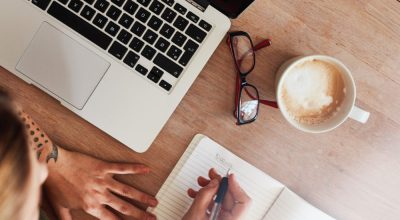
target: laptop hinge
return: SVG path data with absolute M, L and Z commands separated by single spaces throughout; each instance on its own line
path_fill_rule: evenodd
M 187 2 L 191 4 L 198 9 L 203 12 L 206 10 L 209 5 L 210 4 L 208 0 L 186 0 Z

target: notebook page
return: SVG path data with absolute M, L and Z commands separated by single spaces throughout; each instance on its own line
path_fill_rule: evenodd
M 313 206 L 304 200 L 287 188 L 286 187 L 268 212 L 264 219 L 265 220 L 299 220 L 297 219 L 306 220 L 334 220 L 334 219 Z
M 197 146 L 191 144 L 177 165 L 158 194 L 156 196 L 159 200 L 159 204 L 155 209 L 149 210 L 157 215 L 158 219 L 181 219 L 192 203 L 192 199 L 187 196 L 187 189 L 192 188 L 197 189 L 201 188 L 197 185 L 197 176 L 207 176 L 209 168 L 214 167 L 220 174 L 225 174 L 229 168 L 236 176 L 240 184 L 252 199 L 253 203 L 247 218 L 256 220 L 264 217 L 267 211 L 280 193 L 284 188 L 284 186 L 261 171 L 230 152 L 207 137 L 203 137 L 200 141 Z M 186 159 L 187 153 L 190 154 Z M 195 148 L 192 151 L 191 147 Z
M 182 168 L 183 166 L 186 162 L 188 158 L 191 154 L 200 141 L 205 136 L 200 134 L 197 134 L 193 139 L 181 157 L 164 183 L 159 191 L 156 196 L 157 199 L 160 200 L 159 198 L 162 198 L 164 194 L 168 189 L 171 183 Z M 155 208 L 150 207 L 146 210 L 153 213 L 157 213 L 160 209 L 155 210 Z M 162 215 L 162 213 L 158 214 Z M 159 218 L 160 220 L 160 216 L 159 215 Z

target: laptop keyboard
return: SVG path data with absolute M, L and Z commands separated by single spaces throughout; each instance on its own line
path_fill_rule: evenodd
M 147 78 L 149 82 L 158 84 L 165 91 L 169 92 L 189 62 L 212 28 L 210 24 L 180 4 L 170 0 L 51 0 L 31 0 L 32 4 L 47 12 L 51 16 L 63 23 L 126 65 L 137 73 Z

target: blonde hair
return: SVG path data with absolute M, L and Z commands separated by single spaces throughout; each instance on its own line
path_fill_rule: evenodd
M 29 179 L 30 171 L 30 154 L 24 126 L 12 109 L 11 106 L 11 102 L 6 93 L 0 90 L 0 211 L 0 219 L 20 219 L 21 217 L 19 213 L 23 206 L 26 198 L 26 190 Z

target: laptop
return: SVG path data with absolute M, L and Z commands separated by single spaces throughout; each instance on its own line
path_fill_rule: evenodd
M 140 152 L 146 151 L 169 118 L 227 32 L 230 27 L 230 18 L 235 17 L 253 1 L 217 0 L 213 1 L 199 0 L 3 0 L 0 9 L 0 65 L 25 81 L 39 88 L 59 101 L 62 105 L 135 151 Z

